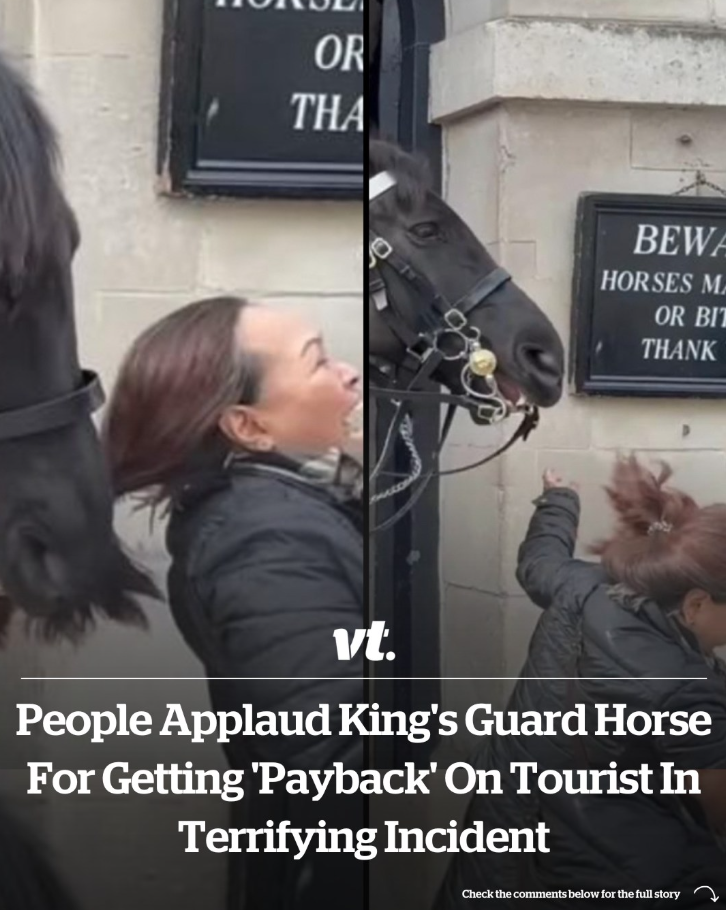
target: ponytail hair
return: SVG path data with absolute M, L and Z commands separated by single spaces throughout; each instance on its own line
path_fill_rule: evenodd
M 666 485 L 673 471 L 663 462 L 657 474 L 647 469 L 633 456 L 617 461 L 611 482 L 606 491 L 617 518 L 613 536 L 592 546 L 589 551 L 601 558 L 603 566 L 613 580 L 626 585 L 636 593 L 654 600 L 664 607 L 680 605 L 690 590 L 704 590 L 718 603 L 726 603 L 726 505 L 713 505 L 702 509 L 688 494 Z

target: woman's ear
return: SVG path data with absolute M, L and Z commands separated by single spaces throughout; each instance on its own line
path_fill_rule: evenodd
M 227 408 L 220 417 L 218 425 L 221 432 L 233 445 L 252 451 L 272 451 L 275 443 L 252 409 L 246 406 L 236 406 Z
M 708 593 L 700 589 L 694 589 L 688 592 L 684 599 L 681 610 L 682 616 L 685 623 L 688 627 L 694 626 L 698 619 L 701 611 L 708 603 L 711 599 Z

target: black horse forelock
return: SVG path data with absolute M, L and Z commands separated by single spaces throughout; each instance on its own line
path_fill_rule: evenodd
M 59 149 L 55 131 L 40 107 L 33 90 L 21 76 L 0 56 L 0 302 L 10 306 L 19 297 L 26 275 L 42 266 L 58 241 L 58 218 L 64 207 L 63 199 L 58 182 Z
M 378 139 L 369 141 L 369 172 L 370 176 L 385 172 L 391 173 L 397 180 L 395 190 L 389 195 L 403 211 L 410 211 L 422 204 L 431 187 L 431 177 L 427 161 L 423 158 L 406 152 L 398 146 Z M 386 203 L 387 199 L 383 197 L 381 202 Z

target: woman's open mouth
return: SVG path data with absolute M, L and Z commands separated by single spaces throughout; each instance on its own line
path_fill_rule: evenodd
M 364 405 L 361 398 L 350 410 L 344 418 L 344 426 L 347 433 L 352 435 L 356 435 L 363 432 Z

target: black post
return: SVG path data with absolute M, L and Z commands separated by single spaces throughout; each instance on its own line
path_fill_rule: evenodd
M 379 676 L 393 676 L 394 680 L 375 682 L 371 698 L 384 708 L 408 712 L 440 703 L 440 660 L 439 485 L 435 480 L 410 514 L 375 542 L 375 618 L 384 620 L 391 631 L 385 646 L 396 652 L 396 661 L 374 668 Z M 383 10 L 383 37 L 380 50 L 379 121 L 381 135 L 427 157 L 435 180 L 441 182 L 441 130 L 428 122 L 430 46 L 444 37 L 445 26 L 443 0 L 385 0 Z M 416 745 L 399 736 L 391 742 L 377 741 L 374 765 L 395 767 L 406 761 L 424 761 L 436 742 Z M 417 406 L 414 416 L 417 444 L 426 465 L 437 445 L 440 423 L 439 406 Z M 377 440 L 383 440 L 391 418 L 390 409 L 379 406 L 376 430 Z M 406 503 L 406 493 L 377 509 L 378 523 Z M 406 450 L 400 445 L 396 452 L 394 471 L 405 472 L 409 466 Z

